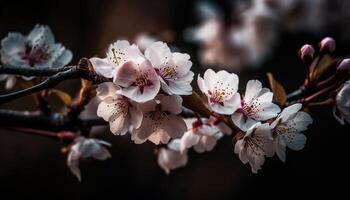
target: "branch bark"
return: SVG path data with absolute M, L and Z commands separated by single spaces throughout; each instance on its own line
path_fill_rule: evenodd
M 77 131 L 82 129 L 86 130 L 94 126 L 106 125 L 109 124 L 101 118 L 85 119 L 80 119 L 78 118 L 74 119 L 67 115 L 57 113 L 47 114 L 43 114 L 42 112 L 36 111 L 31 112 L 27 111 L 16 111 L 10 110 L 0 109 L 0 115 L 1 127 L 7 127 L 5 128 L 13 127 L 17 128 L 19 127 L 26 128 L 30 128 L 42 130 L 59 131 L 67 130 L 72 131 Z
M 85 79 L 97 84 L 104 82 L 110 81 L 109 79 L 102 76 L 93 71 L 89 70 L 88 65 L 90 64 L 89 63 L 88 59 L 84 58 L 83 57 L 77 66 L 73 66 L 66 70 L 55 74 L 44 81 L 32 87 L 28 88 L 8 94 L 0 95 L 0 105 L 15 99 L 29 95 L 38 92 L 42 90 L 53 88 L 61 82 L 66 80 L 73 79 Z

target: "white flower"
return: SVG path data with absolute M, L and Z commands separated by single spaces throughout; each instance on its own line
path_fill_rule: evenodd
M 177 168 L 182 167 L 186 165 L 188 160 L 187 152 L 180 153 L 179 149 L 180 145 L 180 140 L 178 139 L 174 139 L 176 140 L 172 140 L 168 145 L 168 148 L 161 148 L 158 154 L 158 163 L 161 168 L 168 174 L 170 173 L 170 170 L 173 170 Z
M 349 123 L 350 123 L 350 80 L 348 80 L 344 85 L 342 89 L 339 92 L 336 97 L 336 105 L 334 108 L 333 113 L 335 118 L 343 125 L 345 124 L 345 121 Z
M 8 36 L 1 41 L 1 61 L 6 64 L 14 66 L 29 67 L 61 67 L 69 63 L 72 58 L 72 53 L 59 43 L 55 43 L 54 37 L 49 27 L 45 26 L 36 25 L 30 33 L 26 37 L 19 33 L 9 33 Z
M 114 83 L 110 82 L 106 82 L 98 85 L 97 92 L 97 96 L 102 100 L 98 106 L 97 113 L 98 116 L 103 118 L 104 120 L 109 121 L 110 127 L 111 132 L 116 135 L 123 135 L 127 133 L 130 127 L 137 128 L 141 125 L 142 118 L 143 116 L 141 111 L 136 103 L 125 97 L 121 95 L 117 94 L 118 87 Z
M 147 139 L 157 145 L 161 143 L 166 144 L 169 142 L 170 138 L 177 138 L 181 137 L 186 130 L 186 125 L 184 121 L 181 117 L 177 116 L 182 110 L 182 98 L 176 95 L 168 96 L 162 95 L 158 95 L 155 100 L 152 100 L 140 105 L 140 107 L 144 115 L 142 123 L 140 127 L 134 131 L 133 136 L 133 140 L 140 142 L 144 141 Z
M 80 182 L 81 180 L 81 175 L 79 167 L 79 160 L 81 159 L 92 158 L 99 160 L 104 160 L 111 157 L 111 156 L 107 148 L 101 145 L 111 146 L 111 144 L 101 140 L 93 139 L 88 139 L 84 137 L 79 137 L 74 140 L 74 144 L 70 147 L 70 150 L 67 159 L 67 164 L 73 174 L 77 177 Z
M 302 104 L 297 103 L 290 106 L 284 109 L 277 118 L 271 125 L 271 127 L 273 130 L 275 138 L 276 152 L 281 161 L 285 162 L 285 156 L 286 146 L 293 150 L 297 151 L 303 149 L 306 142 L 306 136 L 303 134 L 301 132 L 306 130 L 308 125 L 312 123 L 312 119 L 309 114 L 299 111 L 302 107 Z
M 168 94 L 187 95 L 191 95 L 192 91 L 191 83 L 193 79 L 194 73 L 190 70 L 192 63 L 188 54 L 178 53 L 172 53 L 166 43 L 158 41 L 154 43 L 145 50 L 145 56 L 149 59 L 156 71 L 159 76 L 161 83 L 162 89 Z
M 241 130 L 245 131 L 254 124 L 258 121 L 264 121 L 272 118 L 278 116 L 276 115 L 280 112 L 280 108 L 276 104 L 272 103 L 273 94 L 270 90 L 266 88 L 262 88 L 261 82 L 257 80 L 250 80 L 247 84 L 245 94 L 240 103 L 240 108 L 233 114 L 231 118 L 235 125 L 239 127 Z
M 233 113 L 239 108 L 240 102 L 240 97 L 237 92 L 238 86 L 238 76 L 235 74 L 227 72 L 223 70 L 216 73 L 211 69 L 208 69 L 204 74 L 204 79 L 198 76 L 198 85 L 201 91 L 206 95 L 208 99 L 208 103 L 212 111 L 216 112 L 220 114 L 224 114 L 228 115 Z
M 116 42 L 110 45 L 106 54 L 107 57 L 103 59 L 95 57 L 91 58 L 90 60 L 92 64 L 95 71 L 104 76 L 108 78 L 112 78 L 115 76 L 117 69 L 121 66 L 126 62 L 131 60 L 133 56 L 134 57 L 142 57 L 142 54 L 135 45 L 130 45 L 128 41 L 124 40 L 117 40 Z
M 267 123 L 263 124 L 259 122 L 249 128 L 245 134 L 242 139 L 238 140 L 235 145 L 235 150 L 234 148 L 235 153 L 239 155 L 240 160 L 245 164 L 249 162 L 253 173 L 257 173 L 257 170 L 261 169 L 261 167 L 265 160 L 265 156 L 270 157 L 274 155 L 274 146 L 273 139 L 270 127 Z
M 181 139 L 180 149 L 182 153 L 193 146 L 195 151 L 199 153 L 202 153 L 206 151 L 211 151 L 215 146 L 218 140 L 225 134 L 229 135 L 233 132 L 228 126 L 222 123 L 216 123 L 214 118 L 212 117 L 209 119 L 201 119 L 201 121 L 195 118 L 190 118 L 185 120 L 188 130 Z

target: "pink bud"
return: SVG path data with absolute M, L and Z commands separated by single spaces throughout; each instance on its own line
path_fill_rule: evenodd
M 336 43 L 334 39 L 330 37 L 328 37 L 324 38 L 319 44 L 320 50 L 322 52 L 328 53 L 327 52 L 331 53 L 335 51 L 336 47 Z
M 340 63 L 337 68 L 337 70 L 344 70 L 349 71 L 350 69 L 350 59 L 343 59 Z
M 305 62 L 308 62 L 312 60 L 314 56 L 314 52 L 315 52 L 313 47 L 311 45 L 307 44 L 306 44 L 304 45 L 303 45 L 301 49 L 300 49 L 298 53 L 300 58 Z

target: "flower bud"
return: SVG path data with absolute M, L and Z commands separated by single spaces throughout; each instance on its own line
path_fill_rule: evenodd
M 337 70 L 341 70 L 350 71 L 350 59 L 343 59 L 340 63 L 337 68 Z
M 325 37 L 327 38 L 322 39 L 320 43 L 319 42 L 320 51 L 326 53 L 331 53 L 335 51 L 336 47 L 336 43 L 334 39 L 330 37 Z
M 304 45 L 303 45 L 301 49 L 300 49 L 298 53 L 300 58 L 305 62 L 308 63 L 312 61 L 310 60 L 312 60 L 314 56 L 314 52 L 315 52 L 313 47 L 311 45 L 307 44 L 306 44 Z

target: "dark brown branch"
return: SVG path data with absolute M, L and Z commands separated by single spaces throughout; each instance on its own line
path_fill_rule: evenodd
M 88 60 L 83 58 L 77 66 L 74 66 L 67 70 L 62 72 L 60 72 L 50 77 L 44 81 L 32 87 L 28 88 L 8 94 L 0 95 L 0 105 L 15 99 L 22 97 L 47 89 L 54 88 L 56 85 L 65 80 L 74 79 L 80 78 L 88 80 L 94 83 L 94 84 L 98 84 L 103 82 L 110 81 L 109 79 L 102 76 L 93 71 L 89 70 L 87 66 L 89 62 Z
M 56 113 L 48 114 L 44 114 L 40 112 L 16 111 L 10 110 L 0 109 L 0 119 L 1 123 L 0 127 L 8 128 L 12 127 L 19 128 L 17 127 L 25 128 L 29 128 L 42 130 L 59 131 L 67 130 L 72 131 L 77 131 L 83 129 L 85 130 L 95 126 L 105 125 L 109 124 L 101 118 L 85 119 L 74 119 L 69 116 L 64 115 Z
M 9 74 L 27 76 L 51 76 L 57 74 L 57 73 L 69 70 L 73 66 L 68 66 L 57 68 L 37 68 L 23 67 L 4 65 L 0 65 L 0 74 Z

